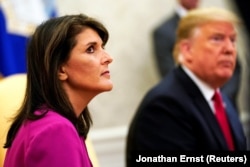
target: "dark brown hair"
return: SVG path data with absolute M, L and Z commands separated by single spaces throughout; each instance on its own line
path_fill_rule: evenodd
M 44 115 L 34 115 L 35 110 L 40 109 L 46 110 L 51 109 L 70 120 L 77 130 L 80 135 L 86 138 L 92 122 L 91 116 L 86 106 L 78 119 L 73 110 L 73 108 L 64 90 L 58 77 L 58 73 L 60 66 L 68 60 L 70 52 L 76 44 L 76 40 L 75 38 L 84 28 L 89 27 L 96 31 L 102 39 L 104 46 L 108 40 L 109 35 L 107 30 L 101 23 L 94 19 L 82 14 L 77 15 L 68 15 L 51 19 L 39 25 L 30 39 L 27 51 L 27 62 L 28 66 L 27 75 L 27 84 L 24 101 L 13 121 L 8 132 L 5 145 L 3 146 L 6 148 L 10 147 L 18 130 L 23 122 L 28 119 L 39 119 Z

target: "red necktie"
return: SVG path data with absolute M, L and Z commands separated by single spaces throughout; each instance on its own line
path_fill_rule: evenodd
M 230 128 L 227 117 L 224 107 L 222 99 L 220 93 L 217 91 L 215 91 L 215 93 L 213 97 L 215 111 L 215 115 L 220 126 L 227 143 L 229 150 L 232 151 L 234 150 L 234 144 Z

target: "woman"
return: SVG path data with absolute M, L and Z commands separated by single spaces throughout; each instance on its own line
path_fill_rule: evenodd
M 87 167 L 92 166 L 88 156 L 85 144 L 85 140 L 92 122 L 87 106 L 91 99 L 100 93 L 111 90 L 113 85 L 110 79 L 110 74 L 108 66 L 112 61 L 112 59 L 103 48 L 108 40 L 108 32 L 102 24 L 94 19 L 82 14 L 79 15 L 69 15 L 51 19 L 38 26 L 29 43 L 27 55 L 28 62 L 27 85 L 25 99 L 8 132 L 6 142 L 4 147 L 8 148 L 4 164 L 4 167 L 58 167 Z

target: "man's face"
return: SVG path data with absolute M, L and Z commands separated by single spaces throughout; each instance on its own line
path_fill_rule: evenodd
M 228 22 L 220 22 L 212 22 L 201 25 L 194 33 L 189 42 L 188 56 L 189 66 L 192 71 L 201 79 L 206 82 L 211 86 L 216 88 L 222 86 L 232 75 L 235 67 L 236 61 L 236 34 L 234 26 Z
M 190 10 L 196 8 L 197 8 L 198 4 L 199 4 L 199 0 L 180 0 L 180 4 L 185 8 L 188 10 Z

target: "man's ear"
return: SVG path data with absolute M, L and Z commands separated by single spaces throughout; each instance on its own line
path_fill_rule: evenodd
M 68 77 L 68 76 L 65 69 L 64 65 L 60 67 L 58 73 L 59 80 L 63 81 L 67 79 Z
M 186 61 L 190 61 L 192 58 L 191 49 L 191 45 L 192 45 L 190 40 L 184 40 L 180 42 L 180 52 L 181 52 L 183 57 Z

